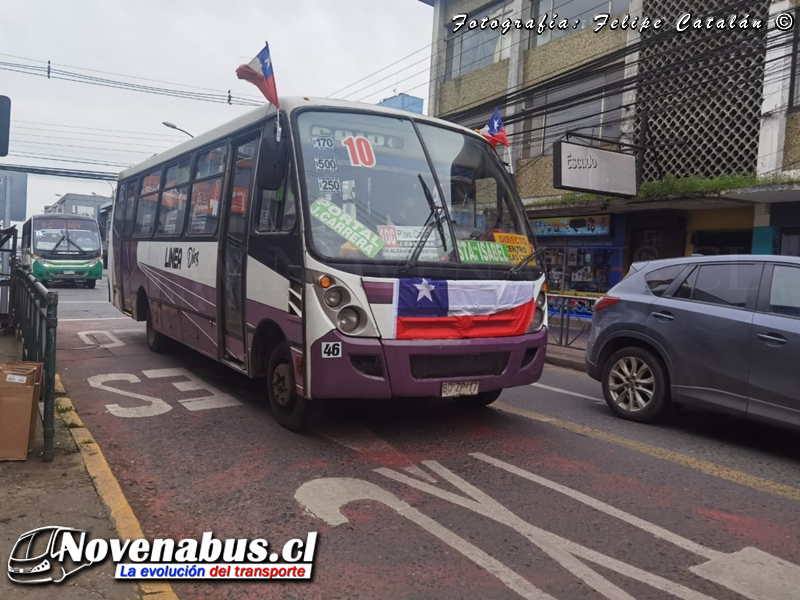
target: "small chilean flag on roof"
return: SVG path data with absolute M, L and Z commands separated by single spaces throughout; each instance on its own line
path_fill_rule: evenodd
M 266 43 L 262 51 L 252 60 L 248 64 L 239 66 L 236 71 L 237 77 L 250 82 L 258 88 L 270 103 L 279 109 L 279 103 L 272 63 L 269 51 L 268 43 Z
M 499 109 L 496 108 L 490 121 L 480 130 L 477 131 L 488 139 L 494 148 L 499 142 L 507 147 L 509 146 L 508 139 L 503 122 L 500 115 Z

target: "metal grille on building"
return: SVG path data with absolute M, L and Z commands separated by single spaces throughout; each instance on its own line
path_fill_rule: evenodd
M 763 20 L 761 29 L 700 30 L 692 28 L 676 32 L 674 25 L 682 14 L 691 12 L 694 18 L 710 15 L 730 17 L 730 0 L 715 0 L 699 3 L 695 0 L 644 0 L 642 14 L 662 17 L 670 26 L 659 31 L 647 30 L 642 34 L 643 47 L 639 64 L 640 83 L 637 90 L 637 117 L 646 108 L 649 112 L 650 144 L 684 140 L 684 145 L 659 148 L 657 152 L 648 151 L 644 162 L 643 181 L 659 180 L 669 173 L 677 177 L 695 176 L 711 178 L 727 174 L 755 172 L 759 146 L 760 115 L 765 67 L 766 39 L 768 28 L 769 0 L 762 0 L 739 8 L 737 22 L 746 15 Z M 648 46 L 647 41 L 658 35 L 664 42 Z M 641 118 L 636 119 L 635 134 L 639 140 Z

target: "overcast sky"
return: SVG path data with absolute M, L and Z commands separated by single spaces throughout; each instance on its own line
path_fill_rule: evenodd
M 417 0 L 291 0 L 225 0 L 6 0 L 0 27 L 0 93 L 12 99 L 10 155 L 0 159 L 0 170 L 3 164 L 44 166 L 116 173 L 186 139 L 185 135 L 161 125 L 165 120 L 197 135 L 249 111 L 251 107 L 206 102 L 54 79 L 12 71 L 48 66 L 78 75 L 185 92 L 231 94 L 235 97 L 263 103 L 261 94 L 252 84 L 236 79 L 235 69 L 255 56 L 269 41 L 279 95 L 329 96 L 373 103 L 401 92 L 424 98 L 427 112 L 428 78 L 433 9 Z M 77 193 L 111 195 L 110 183 L 28 175 L 28 217 L 57 200 L 56 194 Z

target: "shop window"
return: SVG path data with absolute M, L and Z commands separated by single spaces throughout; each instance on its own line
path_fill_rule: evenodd
M 681 265 L 677 265 L 654 270 L 646 275 L 645 279 L 649 289 L 652 294 L 659 297 L 663 295 L 677 277 L 678 277 L 685 267 Z
M 783 315 L 795 317 L 800 317 L 800 268 L 785 266 L 775 266 L 773 272 L 770 294 L 770 312 Z

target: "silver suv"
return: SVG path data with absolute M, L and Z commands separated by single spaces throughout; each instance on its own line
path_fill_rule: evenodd
M 589 376 L 601 382 L 605 400 L 615 415 L 642 423 L 656 420 L 671 404 L 703 406 L 764 421 L 800 427 L 800 258 L 768 255 L 743 255 L 735 256 L 707 256 L 634 263 L 625 278 L 596 303 L 590 338 L 585 352 Z

